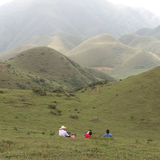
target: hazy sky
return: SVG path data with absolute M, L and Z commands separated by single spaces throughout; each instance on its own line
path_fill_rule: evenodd
M 0 6 L 4 4 L 12 1 L 13 0 L 0 0 Z
M 107 0 L 111 2 L 111 3 L 118 4 L 123 4 L 127 6 L 140 7 L 147 9 L 151 11 L 157 15 L 159 15 L 160 17 L 160 10 L 158 1 L 160 0 Z M 0 0 L 0 6 L 11 1 L 13 0 Z

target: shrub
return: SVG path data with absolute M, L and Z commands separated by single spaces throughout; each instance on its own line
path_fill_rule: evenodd
M 42 96 L 46 96 L 46 92 L 42 91 L 42 89 L 32 89 L 33 92 L 37 94 Z
M 51 136 L 55 135 L 55 132 L 51 131 L 50 130 L 50 134 Z
M 48 108 L 51 109 L 56 109 L 56 105 L 48 105 Z
M 76 115 L 70 115 L 70 118 L 77 119 L 78 119 L 78 116 Z

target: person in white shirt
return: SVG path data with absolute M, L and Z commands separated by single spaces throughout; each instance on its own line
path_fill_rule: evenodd
M 65 131 L 66 127 L 65 126 L 61 126 L 61 128 L 59 128 L 59 136 L 68 137 L 70 137 L 70 135 Z

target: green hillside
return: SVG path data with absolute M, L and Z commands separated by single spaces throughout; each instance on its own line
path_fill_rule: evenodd
M 116 38 L 109 34 L 103 34 L 89 39 L 84 42 L 78 46 L 76 47 L 67 54 L 68 57 L 80 64 L 83 65 L 91 67 L 97 67 L 101 66 L 106 67 L 110 67 L 114 68 L 116 65 L 121 64 L 124 58 L 128 58 L 133 55 L 136 51 L 135 49 L 122 44 Z
M 154 54 L 160 58 L 160 49 L 159 51 L 160 45 L 160 40 L 159 40 L 153 36 L 140 36 L 133 34 L 128 34 L 130 35 L 125 35 L 120 38 L 119 40 L 123 43 L 132 47 L 133 47 L 137 48 L 142 49 L 147 52 L 153 53 Z
M 156 26 L 158 27 L 152 29 L 150 28 L 142 28 L 135 32 L 135 34 L 139 35 L 140 36 L 148 36 L 155 37 L 155 38 L 160 40 L 160 25 Z
M 150 28 L 142 28 L 138 30 L 133 34 L 136 34 L 140 36 L 144 36 L 145 35 L 153 29 Z
M 23 52 L 12 58 L 5 63 L 1 61 L 1 67 L 3 71 L 1 73 L 0 82 L 1 80 L 0 88 L 14 88 L 27 89 L 40 88 L 48 90 L 55 90 L 58 88 L 66 90 L 66 89 L 70 89 L 70 90 L 75 88 L 85 86 L 91 83 L 96 82 L 103 79 L 104 80 L 108 78 L 114 80 L 114 79 L 109 76 L 105 74 L 100 72 L 98 75 L 96 71 L 91 73 L 88 69 L 83 67 L 72 61 L 71 60 L 55 50 L 48 47 L 36 47 Z
M 159 96 L 160 92 L 159 88 L 160 84 L 159 80 L 160 78 L 160 66 L 145 73 L 130 77 L 121 81 L 98 85 L 84 88 L 80 91 L 73 94 L 63 93 L 53 93 L 47 92 L 47 96 L 40 96 L 30 91 L 2 89 L 0 91 L 0 138 L 1 151 L 0 158 L 3 159 L 52 159 L 53 157 L 57 159 L 78 159 L 87 160 L 91 159 L 95 160 L 98 159 L 102 160 L 106 159 L 153 159 L 157 160 L 160 159 L 160 133 L 159 135 L 160 127 L 159 121 L 160 103 Z M 77 138 L 74 139 L 58 137 L 58 130 L 62 124 L 63 125 L 67 126 L 67 130 L 71 135 L 75 134 Z M 91 139 L 85 139 L 81 137 L 91 128 L 93 134 Z M 107 138 L 101 138 L 107 128 L 114 137 L 113 139 Z M 72 114 L 77 118 L 70 118 Z
M 54 36 L 52 39 L 51 43 L 47 46 L 51 48 L 52 48 L 58 51 L 63 54 L 66 54 L 75 47 L 72 43 L 68 41 L 64 38 L 58 36 Z
M 80 44 L 84 40 L 79 37 L 74 35 L 64 33 L 64 32 L 59 31 L 58 33 L 58 31 L 54 34 L 56 35 L 48 36 L 38 36 L 34 37 L 24 43 L 29 44 L 33 44 L 39 46 L 46 46 L 54 49 L 58 51 L 63 54 L 65 54 L 75 47 L 76 46 Z
M 129 76 L 138 74 L 148 70 L 157 66 L 160 64 L 159 59 L 152 54 L 152 52 L 153 44 L 157 45 L 159 42 L 158 40 L 152 37 L 143 37 L 136 35 L 128 35 L 121 37 L 119 42 L 114 36 L 107 34 L 102 34 L 104 35 L 97 36 L 89 39 L 84 42 L 70 51 L 67 55 L 70 58 L 74 61 L 82 65 L 83 65 L 99 69 L 108 74 L 118 79 L 125 78 Z
M 14 57 L 15 55 L 19 54 L 19 53 L 32 48 L 36 47 L 36 45 L 30 44 L 25 44 L 18 46 L 4 53 L 0 54 L 0 61 L 4 61 Z
M 145 35 L 150 36 L 152 36 L 160 40 L 160 25 L 158 26 L 157 27 L 153 29 Z

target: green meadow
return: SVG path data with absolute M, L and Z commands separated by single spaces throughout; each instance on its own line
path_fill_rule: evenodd
M 43 159 L 51 160 L 58 159 L 75 159 L 79 160 L 98 159 L 113 159 L 120 160 L 126 159 L 130 160 L 135 159 L 141 160 L 148 159 L 156 160 L 160 159 L 160 133 L 159 135 L 160 127 L 160 120 L 159 113 L 160 109 L 159 88 L 159 74 L 160 66 L 154 69 L 139 75 L 130 77 L 121 81 L 115 82 L 91 84 L 87 87 L 85 87 L 77 92 L 72 93 L 62 92 L 46 92 L 46 95 L 42 96 L 37 92 L 30 90 L 23 90 L 1 89 L 0 94 L 0 159 L 10 159 L 14 160 L 19 159 L 30 159 L 28 160 Z M 58 130 L 64 124 L 67 128 L 67 132 L 71 135 L 75 135 L 76 139 L 67 138 L 58 136 Z M 102 138 L 102 135 L 105 133 L 106 129 L 110 129 L 110 132 L 115 138 Z M 82 138 L 86 132 L 91 129 L 93 133 L 91 140 Z

